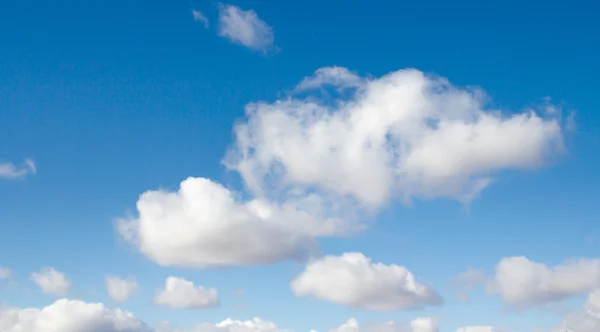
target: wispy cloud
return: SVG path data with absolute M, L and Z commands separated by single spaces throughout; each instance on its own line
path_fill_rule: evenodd
M 16 165 L 13 163 L 8 162 L 0 163 L 0 179 L 4 178 L 5 179 L 15 179 L 22 178 L 30 174 L 35 174 L 37 170 L 34 162 L 30 159 L 26 159 L 21 166 Z
M 194 21 L 203 23 L 206 29 L 207 28 L 208 30 L 209 26 L 209 20 L 205 17 L 201 11 L 197 10 L 192 10 L 192 13 Z
M 219 4 L 219 25 L 218 34 L 228 39 L 232 42 L 242 45 L 256 51 L 266 52 L 273 47 L 274 37 L 273 32 L 271 27 L 259 18 L 256 12 L 252 10 L 243 10 L 236 6 Z

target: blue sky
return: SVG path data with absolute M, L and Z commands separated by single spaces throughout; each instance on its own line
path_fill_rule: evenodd
M 598 6 L 590 1 L 549 2 L 401 1 L 302 1 L 172 2 L 114 1 L 88 2 L 68 1 L 2 2 L 0 10 L 0 265 L 0 302 L 4 308 L 44 308 L 63 298 L 127 310 L 155 329 L 162 320 L 186 329 L 194 324 L 260 318 L 297 331 L 328 331 L 355 317 L 363 329 L 376 331 L 378 322 L 397 321 L 397 330 L 420 316 L 438 320 L 440 331 L 455 331 L 461 327 L 501 328 L 505 331 L 551 331 L 557 326 L 585 332 L 600 326 L 600 320 L 584 316 L 582 306 L 600 305 L 594 294 L 600 283 L 598 204 L 600 193 L 600 117 L 594 87 L 600 70 Z M 185 302 L 186 287 L 161 305 L 155 299 L 170 275 L 218 292 L 218 305 L 214 304 Z M 108 296 L 105 276 L 135 277 L 137 288 L 121 303 Z M 444 301 L 402 288 L 407 276 L 391 265 L 402 267 Z M 177 192 L 188 176 L 205 181 L 190 181 L 189 196 L 140 198 L 147 191 Z M 37 282 L 32 273 L 48 273 L 49 266 L 69 281 L 48 278 Z M 320 251 L 306 260 L 294 260 L 294 254 L 316 244 Z M 128 220 L 140 242 L 129 241 L 118 228 Z M 362 253 L 366 258 L 351 268 L 343 253 Z M 52 332 L 29 321 L 21 323 L 28 332 Z M 234 203 L 227 205 L 217 193 L 229 193 Z M 148 213 L 141 215 L 135 203 L 145 201 Z M 456 293 L 472 286 L 468 301 Z M 363 230 L 341 235 L 344 228 L 355 226 Z M 580 323 L 586 319 L 596 324 L 586 330 Z M 385 263 L 385 274 L 371 263 Z M 463 140 L 464 129 L 477 137 Z M 325 230 L 326 220 L 336 225 Z

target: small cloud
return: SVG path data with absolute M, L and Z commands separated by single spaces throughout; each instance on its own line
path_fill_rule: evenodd
M 106 285 L 109 296 L 114 300 L 122 303 L 127 301 L 131 295 L 138 287 L 137 281 L 134 277 L 130 277 L 123 279 L 113 276 L 106 276 Z
M 11 269 L 0 266 L 0 280 L 3 280 L 11 278 L 12 274 L 12 273 Z
M 209 27 L 209 20 L 205 17 L 201 11 L 197 10 L 192 10 L 193 17 L 194 21 L 203 23 L 206 29 L 210 28 Z
M 457 297 L 462 301 L 467 302 L 469 299 L 469 293 L 479 286 L 484 284 L 486 281 L 486 277 L 482 270 L 474 269 L 469 267 L 466 271 L 460 274 L 453 280 L 452 285 L 455 289 L 457 293 Z
M 220 303 L 216 289 L 207 289 L 201 286 L 195 286 L 193 282 L 181 278 L 173 277 L 167 277 L 165 284 L 165 288 L 156 295 L 153 300 L 155 304 L 175 309 L 197 309 L 218 307 Z
M 30 174 L 36 174 L 37 171 L 35 163 L 30 159 L 26 159 L 21 166 L 18 166 L 13 163 L 6 162 L 4 163 L 0 163 L 0 178 L 9 179 L 15 179 L 22 178 Z
M 40 270 L 40 272 L 33 272 L 31 278 L 36 285 L 40 288 L 43 293 L 63 296 L 66 295 L 71 286 L 70 282 L 62 272 L 60 272 L 53 268 L 49 267 L 45 267 Z
M 266 52 L 273 47 L 274 37 L 272 28 L 259 18 L 255 11 L 251 10 L 243 10 L 236 6 L 219 4 L 219 27 L 218 34 L 222 37 L 229 39 L 230 41 L 244 46 L 256 51 Z
M 566 120 L 565 129 L 568 131 L 572 131 L 576 130 L 575 116 L 575 112 L 573 111 L 571 111 L 567 117 Z

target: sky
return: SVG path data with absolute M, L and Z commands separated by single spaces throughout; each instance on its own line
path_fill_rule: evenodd
M 590 1 L 551 2 L 533 1 L 301 1 L 255 0 L 223 2 L 201 1 L 31 1 L 0 2 L 0 332 L 500 332 L 588 332 L 600 330 L 600 172 L 600 105 L 594 88 L 600 71 L 600 5 Z

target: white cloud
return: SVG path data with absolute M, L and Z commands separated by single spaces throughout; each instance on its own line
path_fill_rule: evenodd
M 324 67 L 317 70 L 313 76 L 306 77 L 296 86 L 295 91 L 300 91 L 316 89 L 329 85 L 340 88 L 359 87 L 364 84 L 364 80 L 356 74 L 343 67 L 334 66 L 332 67 Z
M 165 284 L 165 289 L 160 291 L 154 298 L 153 301 L 156 304 L 176 309 L 189 309 L 212 308 L 219 306 L 219 301 L 217 291 L 216 289 L 206 289 L 201 286 L 194 286 L 193 282 L 181 278 L 173 277 L 167 277 Z
M 209 20 L 205 17 L 201 11 L 197 10 L 192 10 L 192 13 L 194 21 L 200 22 L 204 24 L 205 28 L 207 28 L 208 30 L 209 24 Z
M 8 279 L 11 277 L 12 273 L 11 269 L 4 267 L 0 266 L 0 280 L 7 279 Z
M 474 326 L 470 327 L 463 327 L 458 329 L 457 332 L 503 332 L 499 329 L 494 327 L 488 326 Z
M 362 330 L 365 332 L 439 332 L 439 325 L 437 317 L 421 317 L 423 318 L 418 318 L 412 321 L 408 324 L 402 324 L 392 321 L 387 322 L 366 324 L 363 329 L 355 318 L 351 318 L 345 323 L 336 328 L 329 329 L 329 332 L 359 332 Z
M 292 330 L 279 328 L 275 323 L 255 317 L 254 319 L 243 321 L 229 318 L 219 323 L 204 323 L 198 324 L 190 328 L 179 329 L 174 327 L 167 323 L 162 324 L 157 330 L 157 332 L 292 332 Z
M 149 327 L 146 323 L 135 317 L 132 313 L 118 309 L 110 310 L 101 303 L 87 303 L 76 300 L 61 299 L 41 309 L 35 308 L 23 308 L 25 309 L 0 307 L 0 332 L 7 332 L 135 332 L 293 332 L 288 329 L 281 329 L 274 323 L 258 318 L 246 321 L 234 320 L 229 318 L 219 323 L 201 323 L 189 328 L 177 328 L 166 322 L 161 324 L 156 328 Z
M 494 280 L 488 286 L 488 291 L 493 294 L 498 294 L 510 305 L 519 309 L 525 309 L 560 301 L 589 292 L 600 286 L 600 260 L 588 259 L 569 260 L 555 266 L 549 267 L 544 264 L 531 261 L 524 256 L 504 258 L 498 263 Z
M 22 178 L 30 174 L 35 174 L 37 171 L 35 163 L 31 159 L 27 159 L 23 162 L 23 166 L 18 166 L 12 163 L 0 163 L 0 179 L 4 178 L 7 179 L 15 179 Z
M 452 285 L 455 289 L 460 300 L 467 301 L 469 300 L 469 293 L 479 286 L 485 284 L 486 280 L 486 277 L 483 271 L 475 269 L 469 267 L 466 271 L 458 275 L 453 282 Z
M 595 332 L 600 331 L 600 290 L 596 290 L 590 293 L 581 311 L 567 314 L 553 331 L 558 332 Z
M 202 268 L 219 266 L 264 264 L 289 259 L 303 259 L 319 251 L 314 237 L 334 235 L 345 229 L 342 220 L 331 218 L 321 214 L 318 200 L 308 197 L 280 204 L 275 204 L 259 199 L 244 201 L 237 199 L 238 195 L 218 184 L 203 178 L 189 178 L 182 182 L 178 192 L 149 191 L 141 195 L 137 203 L 138 218 L 117 220 L 117 227 L 122 236 L 137 247 L 144 254 L 159 264 Z
M 274 38 L 272 28 L 259 18 L 255 11 L 251 10 L 243 10 L 236 6 L 219 4 L 219 35 L 226 38 L 235 43 L 240 44 L 254 50 L 265 52 L 273 47 Z
M 62 272 L 60 272 L 50 267 L 44 267 L 38 272 L 32 273 L 31 278 L 37 286 L 41 289 L 43 293 L 58 295 L 65 295 L 68 291 L 71 286 L 71 283 Z
M 439 294 L 428 286 L 419 283 L 411 272 L 404 267 L 396 265 L 385 265 L 381 263 L 372 263 L 370 259 L 359 253 L 346 253 L 340 256 L 327 256 L 308 263 L 304 271 L 291 282 L 290 286 L 296 296 L 309 296 L 358 309 L 375 310 L 390 310 L 419 308 L 430 305 L 439 305 L 443 302 Z
M 443 79 L 429 76 L 415 69 L 396 71 L 379 78 L 361 78 L 340 67 L 318 69 L 314 78 L 305 78 L 298 88 L 317 88 L 319 83 L 357 87 L 350 95 L 342 94 L 332 99 L 330 95 L 323 98 L 313 95 L 305 97 L 293 96 L 271 103 L 261 102 L 249 104 L 246 108 L 246 121 L 235 126 L 236 142 L 223 161 L 227 167 L 240 172 L 248 188 L 257 196 L 281 197 L 282 193 L 317 192 L 326 197 L 350 197 L 369 208 L 379 208 L 395 195 L 407 201 L 413 198 L 429 199 L 447 197 L 468 202 L 493 181 L 499 171 L 511 169 L 534 169 L 542 166 L 562 148 L 562 130 L 558 119 L 541 117 L 532 110 L 516 113 L 487 108 L 483 92 L 456 88 Z
M 120 278 L 115 276 L 106 276 L 105 280 L 106 284 L 107 291 L 111 299 L 115 301 L 123 303 L 127 301 L 131 295 L 138 287 L 137 280 L 133 277 L 129 277 L 125 279 Z
M 86 303 L 79 301 L 73 301 L 62 299 L 40 310 L 35 308 L 22 309 L 0 308 L 0 331 L 5 332 L 126 332 L 149 332 L 153 331 L 142 322 L 134 317 L 131 313 L 119 310 L 109 310 L 100 303 Z

